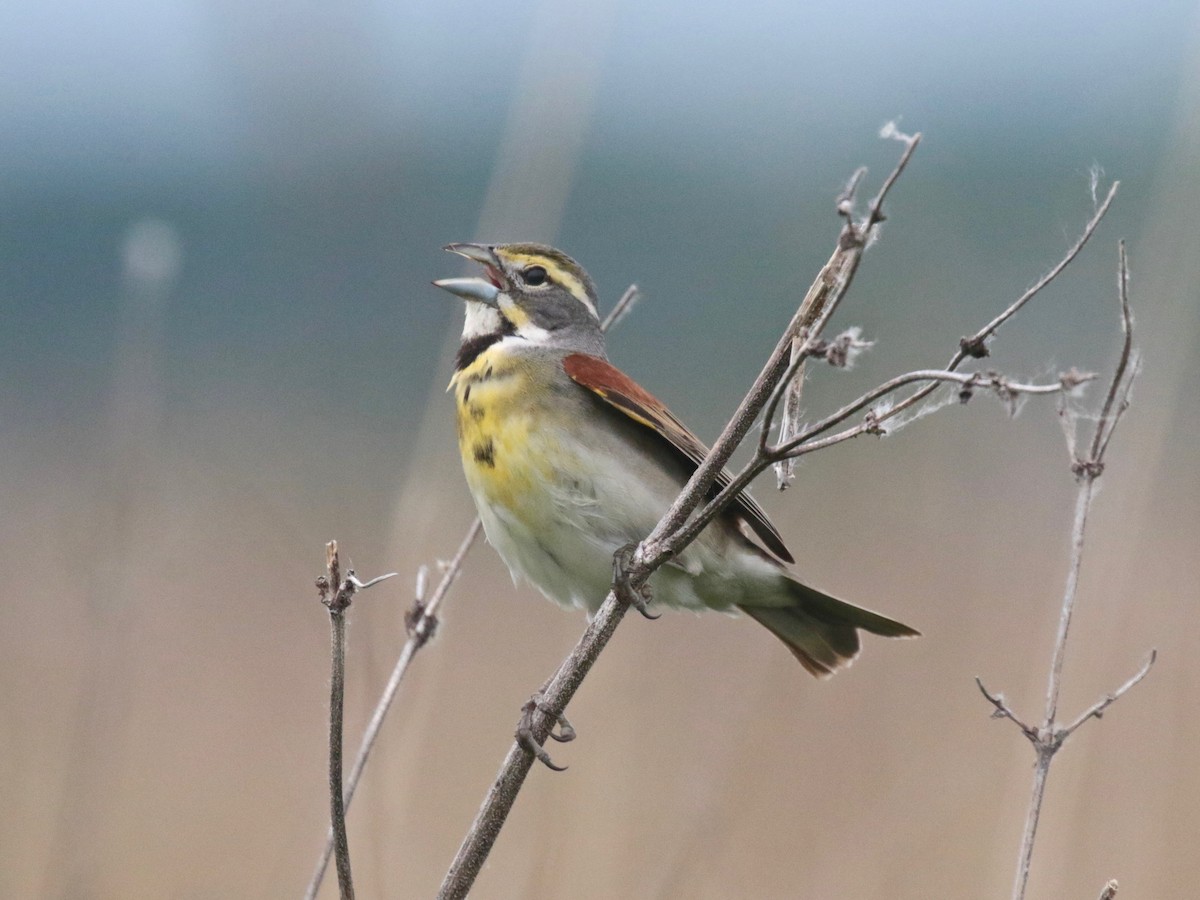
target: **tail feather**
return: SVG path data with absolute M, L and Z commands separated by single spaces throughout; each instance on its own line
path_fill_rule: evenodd
M 886 637 L 917 637 L 920 632 L 900 622 L 823 594 L 786 577 L 788 595 L 795 602 L 786 606 L 766 606 L 740 605 L 742 610 L 776 635 L 811 674 L 824 679 L 850 664 L 861 650 L 858 629 Z

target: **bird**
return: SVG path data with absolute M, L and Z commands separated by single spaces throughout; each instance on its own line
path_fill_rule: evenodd
M 445 278 L 432 283 L 465 301 L 464 326 L 449 387 L 455 398 L 458 442 L 465 477 L 488 539 L 516 580 L 524 579 L 557 604 L 597 612 L 612 583 L 614 554 L 647 536 L 707 454 L 708 448 L 657 399 L 608 361 L 594 282 L 578 263 L 560 250 L 539 243 L 451 243 L 443 249 L 482 265 L 484 277 Z M 886 637 L 917 637 L 919 631 L 894 619 L 835 598 L 804 584 L 786 569 L 795 560 L 762 507 L 743 491 L 694 541 L 652 574 L 648 582 L 654 602 L 664 607 L 743 613 L 772 631 L 810 674 L 823 679 L 850 664 L 861 652 L 859 630 Z M 714 486 L 714 492 L 730 482 L 724 471 Z

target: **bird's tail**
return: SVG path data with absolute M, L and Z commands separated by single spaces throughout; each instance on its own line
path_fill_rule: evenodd
M 830 676 L 853 661 L 861 650 L 858 629 L 886 637 L 917 637 L 920 632 L 898 621 L 836 599 L 806 586 L 785 575 L 780 575 L 792 605 L 770 606 L 741 605 L 740 609 L 775 634 L 812 675 L 822 678 Z

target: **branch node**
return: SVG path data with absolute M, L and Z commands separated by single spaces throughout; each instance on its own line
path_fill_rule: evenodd
M 1077 480 L 1084 480 L 1093 481 L 1097 479 L 1103 474 L 1105 463 L 1096 460 L 1076 458 L 1071 465 L 1071 470 Z
M 1096 373 L 1079 371 L 1075 366 L 1060 374 L 1059 379 L 1063 391 L 1068 394 L 1072 394 L 1080 387 L 1096 378 Z
M 961 337 L 959 344 L 961 352 L 966 356 L 971 358 L 980 359 L 988 357 L 990 354 L 985 342 L 985 337 L 982 333 L 972 337 Z
M 862 340 L 859 327 L 851 327 L 831 340 L 819 339 L 811 343 L 808 348 L 808 356 L 822 359 L 835 368 L 847 368 L 852 367 L 859 354 L 873 346 L 875 342 Z
M 888 433 L 886 427 L 882 425 L 882 416 L 872 407 L 864 416 L 862 429 L 864 433 L 877 436 L 884 436 Z
M 414 600 L 412 607 L 405 613 L 404 620 L 407 635 L 414 640 L 415 644 L 418 649 L 428 642 L 436 633 L 439 623 L 437 616 L 427 613 L 427 605 L 419 598 Z
M 838 249 L 844 252 L 860 248 L 864 245 L 864 237 L 857 226 L 851 221 L 847 222 L 838 238 Z

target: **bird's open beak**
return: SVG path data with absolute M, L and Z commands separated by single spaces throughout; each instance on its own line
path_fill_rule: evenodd
M 488 245 L 467 243 L 452 243 L 442 248 L 484 265 L 488 278 L 451 278 L 436 280 L 433 284 L 448 291 L 465 300 L 477 302 L 493 308 L 497 308 L 497 298 L 500 292 L 500 264 L 492 250 Z

